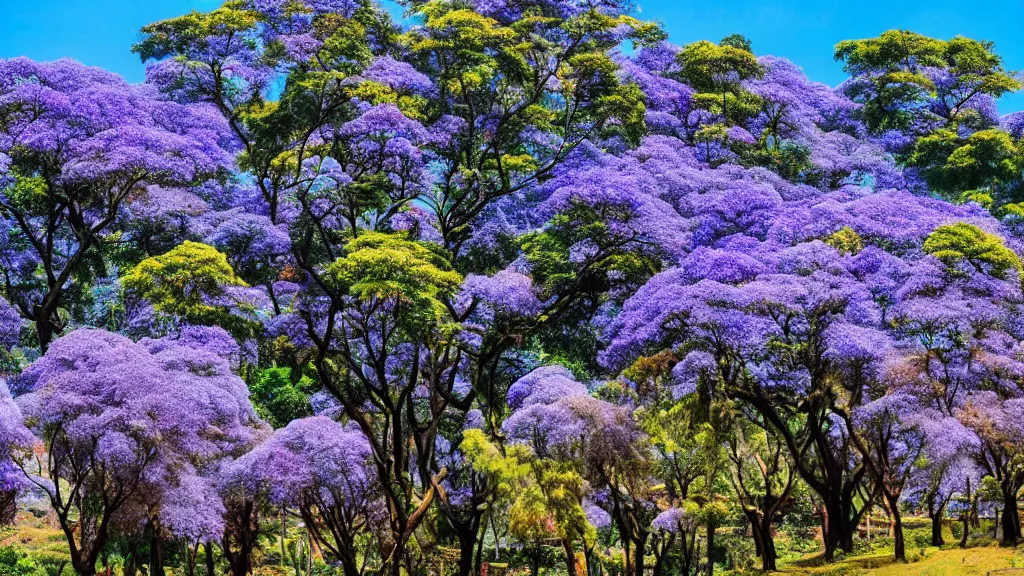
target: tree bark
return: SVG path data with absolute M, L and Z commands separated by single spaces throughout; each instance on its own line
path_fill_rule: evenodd
M 576 563 L 576 557 L 572 541 L 568 539 L 563 539 L 562 544 L 566 559 L 567 571 L 568 576 L 577 576 Z
M 897 562 L 906 562 L 905 542 L 904 537 L 902 519 L 899 511 L 898 502 L 895 498 L 887 497 L 886 499 L 889 505 L 890 518 L 892 523 L 892 527 L 894 543 L 894 557 Z
M 468 526 L 463 526 L 457 527 L 457 534 L 460 546 L 460 555 L 457 576 L 472 576 L 475 565 L 474 553 L 476 545 L 478 528 L 471 521 Z
M 944 538 L 942 533 L 943 529 L 943 519 L 944 507 L 932 514 L 931 521 L 931 544 L 934 546 L 941 546 L 945 544 Z
M 756 522 L 751 522 L 753 537 L 757 554 L 761 558 L 762 572 L 776 571 L 777 567 L 777 553 L 774 545 L 774 541 L 771 531 L 771 523 L 766 519 L 761 519 Z
M 853 551 L 853 531 L 849 520 L 844 518 L 843 511 L 844 507 L 837 496 L 830 497 L 826 502 L 823 508 L 823 538 L 825 546 L 824 556 L 825 562 L 832 562 L 835 556 L 835 552 L 840 549 L 844 552 L 848 553 Z
M 1006 546 L 1014 546 L 1021 540 L 1021 533 L 1016 494 L 1017 491 L 1015 486 L 1010 485 L 1003 487 L 1003 504 L 1002 519 L 1003 529 L 1002 544 Z
M 17 503 L 16 501 L 17 491 L 0 491 L 0 526 L 5 526 L 12 525 L 15 520 L 17 512 Z
M 162 541 L 159 534 L 158 525 L 154 523 L 150 544 L 150 576 L 164 576 L 165 572 L 163 558 L 163 550 Z
M 970 524 L 970 520 L 971 516 L 969 507 L 964 509 L 963 513 L 962 522 L 963 522 L 961 538 L 959 544 L 961 549 L 966 549 L 967 545 L 969 532 L 971 528 Z
M 706 538 L 707 542 L 707 559 L 706 572 L 707 576 L 713 576 L 714 572 L 714 564 L 713 557 L 714 543 L 715 527 L 714 522 L 709 521 L 707 524 L 707 534 Z M 640 576 L 642 576 L 642 572 L 640 572 Z
M 215 566 L 212 546 L 212 542 L 208 542 L 204 545 L 205 553 L 205 563 L 207 574 L 207 576 L 214 576 Z
M 634 555 L 633 565 L 636 576 L 644 576 L 645 560 L 644 556 L 648 535 L 646 532 L 642 532 L 639 538 L 634 541 L 633 555 Z

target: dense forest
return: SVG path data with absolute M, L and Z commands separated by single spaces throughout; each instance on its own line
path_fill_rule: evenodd
M 404 0 L 402 20 L 371 0 L 229 0 L 221 8 L 149 24 L 132 49 L 148 67 L 142 85 L 70 60 L 0 59 L 0 382 L 0 575 L 462 576 L 511 573 L 575 576 L 691 576 L 768 570 L 807 557 L 824 566 L 871 551 L 894 562 L 914 562 L 930 550 L 982 551 L 994 541 L 1012 550 L 1022 539 L 1019 500 L 1024 483 L 1024 112 L 999 117 L 996 100 L 1023 87 L 989 42 L 961 37 L 937 39 L 902 30 L 837 44 L 834 55 L 849 78 L 835 89 L 808 79 L 796 64 L 758 52 L 742 35 L 678 46 L 624 0 Z

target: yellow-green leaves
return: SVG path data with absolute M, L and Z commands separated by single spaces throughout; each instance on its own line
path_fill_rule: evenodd
M 831 246 L 843 254 L 857 255 L 864 247 L 864 242 L 861 236 L 853 229 L 848 226 L 845 226 L 831 235 L 824 242 Z
M 1004 69 L 992 43 L 960 37 L 945 41 L 902 30 L 890 30 L 875 38 L 840 42 L 835 48 L 835 60 L 844 62 L 844 69 L 860 81 L 851 83 L 847 91 L 856 100 L 864 103 L 863 116 L 869 128 L 876 133 L 892 130 L 907 130 L 916 125 L 922 110 L 931 116 L 927 121 L 930 125 L 937 118 L 943 119 L 947 128 L 954 129 L 965 122 L 983 126 L 989 123 L 970 102 L 979 94 L 997 98 L 1022 87 L 1016 75 Z M 936 70 L 942 70 L 944 80 L 937 82 Z M 939 103 L 938 108 L 925 105 L 929 101 Z
M 838 43 L 835 48 L 834 56 L 837 61 L 843 61 L 848 72 L 865 69 L 892 68 L 894 72 L 904 64 L 913 63 L 917 66 L 942 66 L 945 42 L 905 30 L 889 30 L 877 38 L 845 41 Z
M 408 240 L 403 235 L 372 232 L 365 232 L 345 246 L 347 254 L 330 265 L 326 271 L 336 288 L 364 303 L 392 305 L 396 318 L 411 328 L 423 328 L 437 325 L 446 312 L 442 299 L 452 297 L 461 283 L 463 277 L 453 270 L 439 248 L 429 243 Z
M 955 198 L 966 191 L 978 189 L 1016 179 L 1020 173 L 1020 163 L 1018 147 L 1006 132 L 994 128 L 975 132 L 963 141 L 954 129 L 939 130 L 919 139 L 910 158 L 910 164 L 921 167 L 924 176 L 931 188 Z
M 458 8 L 446 1 L 438 0 L 425 4 L 419 11 L 425 19 L 425 34 L 414 38 L 411 48 L 417 52 L 432 52 L 444 54 L 451 65 L 449 77 L 444 79 L 447 88 L 453 95 L 478 89 L 488 84 L 496 73 L 499 61 L 520 63 L 525 70 L 525 62 L 516 51 L 515 43 L 516 33 L 512 29 L 502 26 L 496 21 L 468 9 Z
M 966 265 L 978 272 L 987 273 L 998 278 L 1004 278 L 1008 271 L 1015 270 L 1019 277 L 1022 271 L 1022 265 L 1016 254 L 1006 246 L 999 236 L 987 233 L 975 226 L 963 222 L 949 225 L 941 226 L 930 234 L 923 245 L 923 251 L 940 259 L 956 273 L 963 273 L 962 267 Z
M 496 483 L 499 495 L 506 495 L 513 494 L 518 486 L 531 470 L 524 460 L 526 458 L 523 447 L 509 447 L 506 454 L 502 453 L 500 449 L 488 439 L 485 433 L 479 429 L 468 429 L 463 432 L 463 438 L 460 449 L 467 462 L 474 470 L 487 476 L 488 480 Z
M 705 40 L 686 45 L 677 57 L 681 67 L 680 76 L 700 92 L 721 92 L 724 84 L 761 76 L 764 68 L 759 64 L 755 55 L 746 50 L 728 45 L 718 45 Z
M 241 319 L 232 317 L 223 302 L 218 302 L 227 286 L 246 286 L 230 266 L 225 255 L 209 245 L 187 241 L 165 254 L 145 259 L 126 274 L 121 280 L 124 288 L 130 296 L 148 300 L 158 312 L 180 318 L 190 323 L 205 325 L 221 325 L 236 333 L 245 325 Z
M 539 457 L 522 446 L 508 446 L 504 454 L 479 428 L 463 431 L 463 438 L 460 449 L 473 470 L 485 476 L 495 491 L 493 504 L 505 504 L 509 511 L 508 527 L 511 535 L 521 541 L 530 542 L 545 538 L 555 537 L 571 541 L 582 539 L 587 542 L 593 542 L 595 530 L 589 523 L 581 504 L 585 486 L 582 476 L 568 463 Z
M 144 60 L 153 59 L 161 59 L 173 54 L 189 52 L 193 43 L 205 41 L 207 37 L 229 36 L 252 29 L 258 24 L 258 17 L 256 13 L 239 8 L 239 2 L 227 2 L 223 8 L 204 13 L 196 11 L 182 16 L 152 23 L 141 29 L 145 38 L 131 49 Z
M 743 80 L 762 77 L 764 69 L 749 48 L 737 47 L 740 43 L 728 37 L 722 45 L 706 41 L 699 41 L 685 46 L 677 57 L 680 68 L 679 76 L 698 91 L 694 98 L 695 106 L 708 111 L 715 115 L 724 117 L 727 123 L 736 124 L 758 113 L 762 105 L 761 99 L 741 86 Z
M 12 169 L 9 173 L 11 180 L 3 192 L 12 206 L 32 212 L 42 212 L 49 201 L 49 187 L 42 176 L 24 174 L 16 169 Z

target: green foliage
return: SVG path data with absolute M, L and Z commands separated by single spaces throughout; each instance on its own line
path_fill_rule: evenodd
M 318 387 L 317 383 L 307 375 L 303 374 L 295 378 L 293 369 L 285 367 L 276 367 L 258 371 L 254 381 L 249 384 L 251 398 L 259 416 L 276 428 L 284 427 L 292 420 L 313 415 L 309 400 L 309 395 L 317 391 Z
M 755 55 L 750 52 L 748 43 L 746 47 L 737 47 L 734 42 L 717 45 L 709 41 L 703 40 L 685 46 L 679 54 L 680 76 L 698 92 L 719 93 L 737 88 L 740 81 L 761 76 L 764 72 Z
M 852 94 L 865 102 L 864 117 L 871 130 L 877 132 L 893 129 L 907 129 L 913 125 L 915 118 L 913 107 L 909 105 L 935 93 L 937 88 L 925 71 L 930 67 L 948 70 L 957 84 L 942 89 L 952 96 L 958 96 L 964 101 L 976 94 L 986 94 L 997 98 L 1005 93 L 1020 89 L 1021 85 L 1014 75 L 1004 70 L 1001 58 L 995 54 L 992 43 L 957 37 L 947 42 L 904 30 L 889 30 L 877 38 L 843 41 L 836 45 L 834 55 L 836 60 L 844 62 L 844 68 L 850 75 L 867 77 L 872 84 L 871 91 L 862 90 Z M 967 106 L 961 110 L 957 104 L 948 121 L 966 121 L 959 115 L 972 113 Z
M 993 208 L 994 201 L 990 193 L 980 190 L 970 190 L 962 194 L 960 198 L 960 203 L 974 202 L 983 207 L 990 210 Z
M 209 245 L 187 241 L 165 254 L 145 259 L 121 278 L 122 286 L 131 297 L 148 300 L 158 312 L 181 319 L 192 324 L 222 326 L 237 336 L 247 334 L 251 329 L 249 321 L 230 312 L 227 302 L 223 302 L 226 295 L 225 287 L 242 287 L 246 284 L 235 274 L 225 255 Z
M 470 467 L 487 477 L 494 485 L 495 494 L 499 498 L 504 498 L 513 495 L 529 473 L 529 467 L 525 462 L 529 457 L 524 448 L 517 446 L 507 448 L 504 453 L 493 443 L 488 439 L 486 434 L 480 429 L 469 429 L 463 431 L 460 449 Z
M 410 329 L 438 326 L 446 312 L 443 299 L 452 297 L 462 282 L 462 276 L 454 271 L 441 249 L 431 243 L 408 240 L 404 235 L 366 232 L 344 246 L 347 254 L 328 266 L 327 274 L 338 290 L 371 307 L 387 303 L 394 306 L 395 318 Z
M 588 522 L 582 507 L 585 485 L 582 476 L 566 462 L 538 457 L 521 446 L 508 447 L 505 454 L 489 440 L 481 430 L 472 429 L 464 432 L 460 448 L 473 469 L 495 483 L 493 497 L 495 506 L 507 505 L 509 534 L 524 543 L 534 543 L 547 538 L 556 537 L 563 540 L 593 542 L 596 532 Z
M 923 245 L 924 252 L 938 258 L 957 273 L 963 273 L 960 269 L 961 265 L 968 265 L 978 272 L 987 273 L 1000 278 L 1004 277 L 1008 271 L 1015 270 L 1019 276 L 1022 270 L 1022 265 L 1016 254 L 1006 246 L 999 236 L 987 233 L 975 226 L 961 222 L 954 224 L 941 226 L 930 234 Z
M 550 296 L 561 293 L 583 284 L 596 289 L 608 283 L 607 275 L 614 272 L 627 279 L 641 280 L 656 272 L 656 260 L 646 255 L 613 248 L 619 241 L 607 223 L 611 219 L 608 212 L 614 208 L 605 208 L 603 214 L 599 214 L 591 207 L 580 204 L 555 216 L 543 230 L 523 235 L 520 239 L 520 246 L 530 267 L 535 282 L 542 287 L 545 295 Z M 570 248 L 587 239 L 598 247 L 594 256 L 583 265 L 570 259 Z M 628 214 L 620 214 L 621 219 L 626 222 L 630 218 Z
M 40 566 L 24 552 L 13 546 L 2 546 L 0 549 L 0 576 L 47 576 L 45 569 Z
M 173 54 L 189 51 L 193 42 L 206 38 L 240 33 L 255 27 L 259 20 L 255 13 L 241 9 L 241 2 L 228 2 L 221 8 L 208 12 L 193 11 L 188 14 L 150 24 L 142 28 L 143 39 L 132 48 L 143 60 L 154 59 L 161 59 Z
M 933 190 L 955 198 L 962 193 L 1015 180 L 1020 177 L 1019 150 L 1008 134 L 1000 129 L 989 129 L 976 132 L 965 139 L 961 138 L 954 129 L 936 131 L 919 139 L 909 160 L 910 165 L 920 167 L 927 182 Z
M 727 47 L 731 47 L 753 53 L 751 41 L 747 37 L 742 34 L 734 33 L 723 38 L 719 43 L 720 46 Z

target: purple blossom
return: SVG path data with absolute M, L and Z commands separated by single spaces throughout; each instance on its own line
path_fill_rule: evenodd
M 21 327 L 21 317 L 17 310 L 0 296 L 0 352 L 9 352 L 12 348 L 18 344 Z
M 564 367 L 557 365 L 552 365 L 538 368 L 518 380 L 508 389 L 508 406 L 514 410 L 537 404 L 549 404 L 559 399 L 574 395 L 588 394 L 586 386 L 578 382 L 572 374 Z

